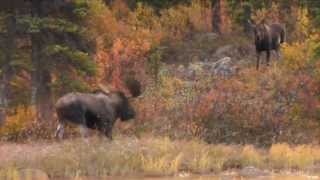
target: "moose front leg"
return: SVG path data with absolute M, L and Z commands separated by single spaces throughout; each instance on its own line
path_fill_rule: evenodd
M 270 64 L 270 50 L 267 50 L 266 53 L 267 62 L 267 66 L 271 65 Z
M 112 135 L 112 127 L 110 128 L 106 128 L 105 133 L 106 137 L 110 139 L 111 140 L 113 140 Z
M 257 52 L 257 56 L 256 67 L 257 71 L 259 69 L 260 59 L 260 52 Z
M 57 129 L 54 136 L 55 138 L 59 138 L 61 140 L 63 138 L 64 130 L 64 123 L 60 122 L 58 125 Z
M 86 125 L 81 125 L 79 126 L 81 137 L 83 138 L 87 138 L 88 136 L 88 129 Z

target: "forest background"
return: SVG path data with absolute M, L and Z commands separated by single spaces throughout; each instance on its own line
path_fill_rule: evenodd
M 266 145 L 282 142 L 293 144 L 319 143 L 320 135 L 319 87 L 320 79 L 320 38 L 319 34 L 320 18 L 320 2 L 315 0 L 258 0 L 165 0 L 161 1 L 153 0 L 69 0 L 47 0 L 21 1 L 1 1 L 0 22 L 0 114 L 1 123 L 0 136 L 3 141 L 23 141 L 27 139 L 51 139 L 56 126 L 54 104 L 57 99 L 68 92 L 91 92 L 101 84 L 128 92 L 123 82 L 128 77 L 134 77 L 142 83 L 143 95 L 132 103 L 139 115 L 129 124 L 118 124 L 115 133 L 139 137 L 148 135 L 169 137 L 173 139 L 187 139 L 198 138 L 210 143 L 232 143 Z M 285 25 L 287 34 L 286 42 L 282 47 L 282 56 L 280 62 L 274 59 L 271 67 L 264 67 L 258 72 L 255 68 L 255 51 L 252 31 L 248 20 L 258 22 L 264 19 L 269 23 L 278 22 Z M 72 130 L 67 136 L 77 136 L 77 130 Z

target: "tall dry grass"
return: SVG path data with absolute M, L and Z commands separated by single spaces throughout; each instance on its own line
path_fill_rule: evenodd
M 10 144 L 6 143 L 0 145 L 0 156 L 1 160 L 0 169 L 0 177 L 2 177 L 10 171 L 22 169 L 39 169 L 45 172 L 51 177 L 75 177 L 88 176 L 92 177 L 115 176 L 133 176 L 148 175 L 153 176 L 174 175 L 180 172 L 203 173 L 216 173 L 233 168 L 240 168 L 250 166 L 267 169 L 304 170 L 320 161 L 320 148 L 317 146 L 296 146 L 292 147 L 286 144 L 275 144 L 269 150 L 256 148 L 252 146 L 220 145 L 210 145 L 198 140 L 182 141 L 174 141 L 167 138 L 155 138 L 153 137 L 138 139 L 122 137 L 117 137 L 111 142 L 103 138 L 92 137 L 87 139 L 72 139 L 61 142 L 46 143 L 42 142 L 33 142 L 25 144 Z

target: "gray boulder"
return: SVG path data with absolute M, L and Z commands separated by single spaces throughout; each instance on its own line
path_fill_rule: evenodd
M 208 41 L 212 41 L 218 38 L 220 36 L 216 33 L 210 32 L 208 33 L 202 33 L 196 34 L 194 39 L 198 40 L 200 42 Z
M 240 170 L 239 175 L 243 177 L 253 177 L 266 176 L 270 175 L 270 173 L 259 169 L 251 166 L 247 166 L 249 167 L 246 167 Z
M 235 73 L 235 69 L 236 70 L 232 63 L 232 61 L 230 57 L 225 57 L 215 62 L 206 63 L 206 66 L 205 64 L 204 69 L 207 69 L 210 73 L 218 76 L 222 76 L 224 77 L 229 76 Z
M 175 72 L 179 74 L 179 76 L 188 78 L 189 79 L 193 79 L 201 75 L 212 75 L 224 77 L 227 77 L 234 74 L 236 72 L 236 68 L 233 63 L 230 57 L 225 57 L 215 62 L 211 61 L 200 61 L 191 63 L 186 67 L 181 66 L 177 67 L 176 66 Z
M 224 45 L 226 46 L 219 47 L 215 52 L 213 56 L 216 58 L 221 58 L 225 56 L 229 56 L 232 54 L 229 54 L 235 50 L 233 49 L 235 49 L 233 45 Z

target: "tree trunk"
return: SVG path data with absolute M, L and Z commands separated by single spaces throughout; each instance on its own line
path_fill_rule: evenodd
M 15 14 L 11 11 L 10 14 L 7 19 L 7 31 L 4 44 L 5 44 L 5 48 L 4 46 L 5 52 L 5 60 L 3 65 L 1 68 L 2 72 L 0 74 L 0 125 L 4 122 L 6 118 L 6 114 L 9 100 L 8 99 L 10 92 L 10 81 L 12 80 L 14 73 L 14 71 L 10 64 L 12 60 L 15 49 L 15 43 L 16 27 L 16 23 Z
M 213 8 L 212 21 L 212 25 L 213 31 L 214 31 L 220 34 L 224 34 L 230 32 L 231 24 L 230 18 L 229 18 L 227 10 L 227 2 L 224 0 L 214 0 L 212 4 Z
M 45 121 L 49 123 L 49 124 L 52 123 L 53 119 L 53 102 L 51 86 L 50 87 L 52 79 L 51 74 L 47 69 L 41 69 L 39 73 L 40 78 L 38 80 L 40 81 L 36 83 L 38 84 L 36 98 L 36 102 L 37 116 L 38 120 Z
M 40 32 L 31 35 L 32 49 L 32 64 L 33 68 L 32 77 L 32 97 L 31 102 L 35 105 L 36 109 L 37 119 L 38 122 L 45 122 L 52 123 L 53 119 L 53 100 L 52 91 L 50 86 L 52 81 L 51 74 L 46 63 L 47 63 L 43 57 L 42 53 L 45 42 L 45 34 L 41 29 Z M 37 17 L 40 18 L 44 17 L 41 6 L 41 0 L 33 0 L 32 3 L 32 16 L 33 18 Z
M 252 31 L 252 26 L 249 22 L 250 19 L 251 21 L 252 8 L 249 4 L 245 4 L 245 5 L 241 7 L 244 9 L 244 15 L 243 13 L 244 19 L 244 21 L 242 23 L 243 29 L 246 35 L 247 33 L 248 37 L 251 33 Z

